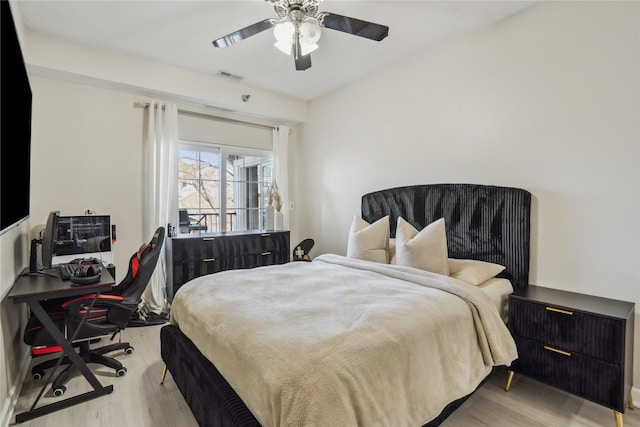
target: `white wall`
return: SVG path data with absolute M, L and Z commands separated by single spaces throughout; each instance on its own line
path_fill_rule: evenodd
M 222 121 L 203 119 L 203 118 L 184 115 L 178 115 L 178 138 L 183 140 L 227 145 L 231 145 L 264 150 L 272 150 L 273 143 L 272 128 L 241 125 L 237 125 Z
M 285 121 L 294 124 L 305 120 L 307 115 L 306 102 L 301 100 L 248 86 L 238 82 L 226 80 L 220 77 L 205 75 L 127 55 L 41 35 L 30 31 L 26 31 L 27 60 L 30 72 L 61 79 L 67 79 L 86 84 L 110 89 L 117 88 L 145 95 L 153 95 L 163 98 L 169 98 L 177 102 L 231 110 L 262 119 Z M 251 94 L 250 102 L 242 102 L 242 94 Z
M 142 143 L 144 110 L 132 106 L 139 98 L 132 95 L 39 77 L 32 76 L 33 105 L 31 163 L 31 218 L 35 228 L 39 224 L 43 227 L 49 211 L 58 209 L 62 215 L 78 215 L 90 210 L 100 214 L 110 214 L 112 223 L 117 225 L 117 241 L 113 247 L 117 279 L 123 278 L 131 255 L 140 245 L 151 237 L 142 235 L 142 163 L 143 150 Z
M 12 300 L 6 298 L 17 276 L 29 264 L 29 253 L 30 243 L 28 239 L 28 233 L 30 221 L 27 220 L 0 236 L 0 348 L 5 350 L 0 354 L 0 426 L 9 425 L 9 414 L 19 395 L 21 382 L 27 368 L 26 359 L 28 348 L 22 344 L 22 323 L 26 318 L 27 309 L 24 304 L 15 305 Z
M 502 22 L 437 48 L 310 103 L 309 121 L 302 126 L 299 164 L 304 170 L 298 214 L 304 219 L 303 233 L 316 240 L 315 254 L 326 252 L 346 253 L 347 234 L 354 214 L 360 213 L 360 197 L 367 192 L 397 186 L 428 183 L 463 182 L 521 187 L 533 193 L 531 283 L 539 285 L 631 301 L 640 306 L 640 52 L 639 2 L 545 2 Z M 634 385 L 640 386 L 640 337 L 636 332 Z M 640 315 L 636 314 L 636 331 L 640 331 Z

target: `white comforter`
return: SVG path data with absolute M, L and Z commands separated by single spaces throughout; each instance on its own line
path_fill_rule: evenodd
M 335 255 L 323 255 L 310 262 L 297 262 L 248 270 L 233 270 L 200 277 L 182 286 L 175 296 L 171 310 L 171 322 L 179 327 L 219 370 L 263 426 L 421 426 L 437 416 L 448 403 L 473 391 L 493 366 L 509 364 L 517 357 L 516 346 L 494 305 L 478 288 L 455 279 L 411 268 L 360 261 Z

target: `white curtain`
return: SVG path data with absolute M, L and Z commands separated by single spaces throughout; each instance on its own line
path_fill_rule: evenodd
M 149 241 L 159 226 L 165 227 L 165 238 L 167 234 L 167 223 L 177 224 L 177 133 L 177 105 L 152 101 L 147 108 L 148 120 L 144 144 L 146 161 L 144 177 L 143 198 L 143 221 L 142 228 L 145 241 Z M 143 294 L 140 310 L 142 315 L 147 312 L 152 312 L 158 314 L 166 314 L 168 310 L 167 287 L 167 273 L 168 265 L 166 243 L 165 239 L 155 271 Z
M 290 205 L 288 186 L 289 179 L 288 168 L 288 149 L 289 127 L 285 126 L 279 126 L 273 130 L 273 176 L 278 186 L 279 192 L 283 199 L 283 206 L 282 211 L 284 215 L 284 228 L 289 230 L 289 210 L 285 207 Z

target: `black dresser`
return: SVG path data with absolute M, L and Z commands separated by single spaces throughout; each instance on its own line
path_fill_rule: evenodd
M 526 289 L 519 290 L 510 295 L 509 312 L 509 327 L 516 342 L 519 357 L 512 365 L 506 388 L 508 392 L 514 372 L 519 373 L 578 396 L 613 409 L 617 426 L 622 427 L 622 414 L 627 403 L 632 406 L 631 398 L 633 357 L 634 303 L 529 285 Z
M 168 247 L 170 263 L 168 282 L 172 292 L 170 296 L 170 301 L 180 286 L 192 279 L 203 275 L 231 269 L 242 269 L 290 262 L 290 231 L 246 231 L 242 232 L 210 233 L 178 235 L 168 240 Z

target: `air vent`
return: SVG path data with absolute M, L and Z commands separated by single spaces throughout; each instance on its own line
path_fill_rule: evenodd
M 238 81 L 242 80 L 242 77 L 241 77 L 225 71 L 219 71 L 217 74 L 217 76 L 227 79 Z

